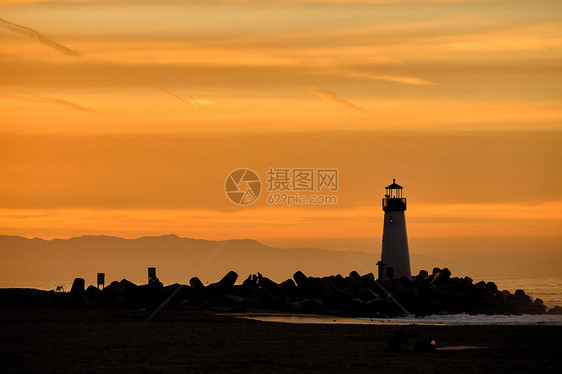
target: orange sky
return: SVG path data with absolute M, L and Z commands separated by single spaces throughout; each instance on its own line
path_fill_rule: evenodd
M 536 253 L 561 259 L 562 230 L 562 94 L 562 4 L 558 1 L 382 0 L 366 1 L 140 1 L 118 0 L 114 1 L 2 1 L 0 13 L 0 234 L 47 238 L 99 234 L 133 237 L 173 233 L 186 237 L 225 239 L 247 218 L 252 217 L 237 235 L 280 246 L 311 245 L 338 250 L 329 237 L 314 223 L 311 216 L 351 250 L 379 251 L 382 232 L 381 197 L 394 176 L 408 199 L 407 221 L 412 252 L 444 252 L 469 240 L 489 239 L 505 255 L 537 239 Z M 231 203 L 224 194 L 224 181 L 231 170 L 245 167 L 255 170 L 265 183 L 268 167 L 340 169 L 338 203 L 330 206 L 267 206 L 265 190 L 255 204 L 240 207 Z M 365 101 L 407 60 L 406 64 L 370 101 Z M 151 56 L 167 69 L 193 99 L 160 69 Z M 250 153 L 251 158 L 232 140 L 231 135 Z M 345 122 L 339 133 L 318 149 Z M 197 102 L 219 122 L 218 126 Z

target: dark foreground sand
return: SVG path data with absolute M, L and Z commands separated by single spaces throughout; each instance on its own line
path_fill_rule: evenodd
M 186 373 L 191 372 L 310 372 L 357 373 L 361 372 L 406 373 L 456 373 L 461 372 L 562 373 L 562 327 L 544 326 L 382 326 L 360 325 L 303 325 L 260 322 L 198 312 L 165 312 L 159 322 L 144 324 L 145 313 L 141 311 L 121 310 L 76 310 L 29 306 L 21 307 L 0 307 L 0 373 L 68 372 L 129 373 L 156 372 Z M 390 352 L 385 350 L 387 340 L 399 328 L 411 335 L 435 339 L 439 347 L 464 345 L 494 347 L 484 349 L 420 353 L 416 352 Z

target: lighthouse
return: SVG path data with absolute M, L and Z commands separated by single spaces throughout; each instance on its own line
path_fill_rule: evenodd
M 382 244 L 381 262 L 378 263 L 379 267 L 379 279 L 388 280 L 403 277 L 411 278 L 409 251 L 405 218 L 406 200 L 402 194 L 403 187 L 397 184 L 394 178 L 393 183 L 385 188 L 386 190 L 385 196 L 382 200 L 382 206 L 384 213 L 384 220 Z

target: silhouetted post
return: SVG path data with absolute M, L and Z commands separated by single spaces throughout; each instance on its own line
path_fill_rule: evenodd
M 105 281 L 105 273 L 97 273 L 97 288 L 99 289 L 101 284 L 103 290 L 104 287 Z
M 376 265 L 378 266 L 378 276 L 377 280 L 383 280 L 384 276 L 384 271 L 385 265 L 382 261 L 378 261 Z
M 156 268 L 154 267 L 148 267 L 148 279 L 149 283 L 151 278 L 156 278 Z

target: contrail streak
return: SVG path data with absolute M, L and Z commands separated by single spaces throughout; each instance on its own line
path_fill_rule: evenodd
M 35 94 L 30 94 L 34 99 L 41 102 L 50 103 L 67 107 L 68 108 L 85 112 L 98 114 L 105 115 L 105 113 L 100 112 L 94 109 L 82 106 L 73 102 L 61 99 Z
M 161 90 L 178 99 L 187 104 L 191 104 L 190 103 L 178 95 L 164 88 L 160 87 L 159 87 Z
M 37 40 L 41 43 L 62 53 L 71 56 L 76 57 L 80 57 L 81 53 L 77 51 L 71 49 L 45 37 L 37 31 L 31 28 L 13 23 L 6 20 L 0 18 L 0 26 L 12 32 L 21 34 L 26 36 Z

